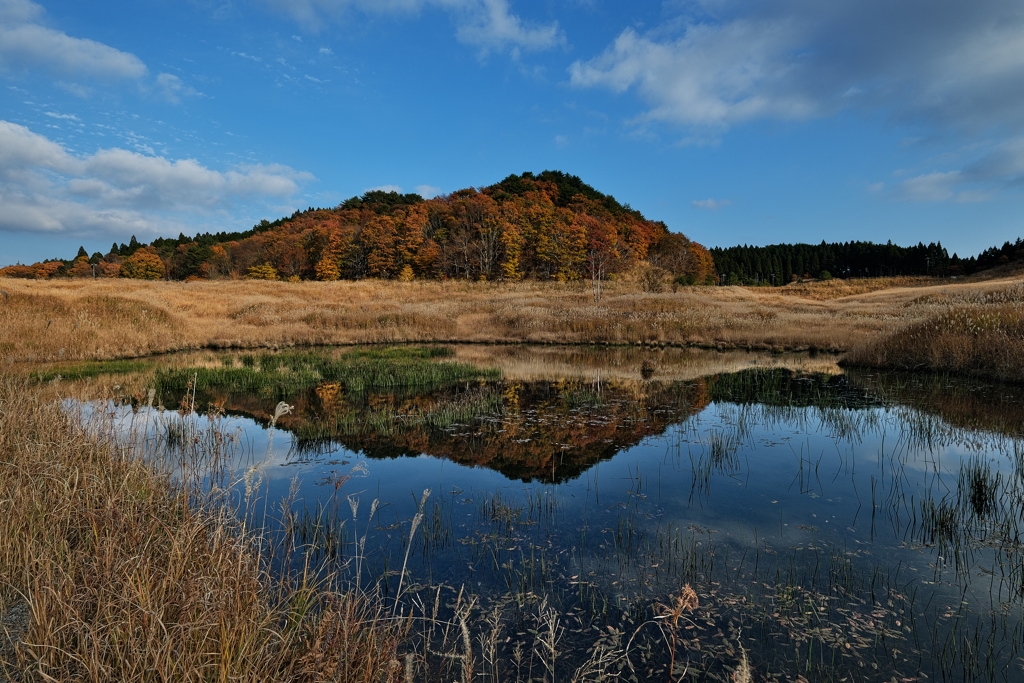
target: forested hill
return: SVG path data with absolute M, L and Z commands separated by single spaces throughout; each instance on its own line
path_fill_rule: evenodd
M 90 276 L 179 279 L 240 277 L 298 280 L 332 280 L 370 277 L 396 279 L 430 278 L 571 280 L 585 278 L 604 279 L 645 259 L 684 283 L 711 283 L 715 269 L 710 254 L 705 248 L 584 183 L 578 177 L 553 170 L 537 174 L 512 175 L 489 187 L 462 190 L 429 201 L 416 194 L 374 191 L 346 200 L 334 208 L 305 210 L 272 222 L 264 221 L 245 232 L 209 234 L 156 240 L 147 245 L 135 241 L 113 246 L 107 254 L 80 252 L 74 259 L 3 268 L 0 274 L 17 277 Z

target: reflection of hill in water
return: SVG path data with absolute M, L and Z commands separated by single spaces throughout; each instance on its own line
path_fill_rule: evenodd
M 703 410 L 709 402 L 705 383 L 667 383 L 632 381 L 586 383 L 568 381 L 471 383 L 416 396 L 387 393 L 376 393 L 346 396 L 342 385 L 329 383 L 290 399 L 295 406 L 294 412 L 281 418 L 276 425 L 296 435 L 296 457 L 306 458 L 328 453 L 341 446 L 371 458 L 388 458 L 426 454 L 466 465 L 488 467 L 512 479 L 561 482 L 578 476 L 588 468 Z M 267 398 L 226 394 L 210 394 L 203 398 L 231 413 L 244 414 L 268 425 L 272 408 Z
M 590 467 L 702 411 L 711 402 L 861 410 L 888 405 L 905 405 L 941 417 L 953 426 L 1016 434 L 1024 422 L 1024 392 L 987 384 L 935 377 L 853 372 L 845 375 L 797 372 L 787 369 L 769 368 L 714 375 L 691 382 L 664 382 L 635 380 L 542 382 L 538 381 L 470 382 L 423 394 L 399 393 L 347 393 L 341 383 L 328 383 L 287 399 L 296 409 L 277 424 L 297 437 L 293 457 L 304 459 L 326 455 L 341 446 L 370 458 L 394 458 L 426 454 L 466 465 L 491 468 L 511 479 L 557 482 L 575 478 Z M 269 425 L 276 397 L 212 392 L 199 400 Z

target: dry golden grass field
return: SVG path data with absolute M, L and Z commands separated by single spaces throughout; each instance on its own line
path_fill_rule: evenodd
M 1018 274 L 982 280 L 941 280 L 921 278 L 854 280 L 796 284 L 781 288 L 692 287 L 652 294 L 629 282 L 611 283 L 597 302 L 586 283 L 501 283 L 450 281 L 266 282 L 260 281 L 152 282 L 132 280 L 0 280 L 0 356 L 7 364 L 133 357 L 180 350 L 206 348 L 270 348 L 303 345 L 398 342 L 488 342 L 658 344 L 849 352 L 849 359 L 868 365 L 954 369 L 980 355 L 991 355 L 978 370 L 992 375 L 992 363 L 1020 377 L 1020 317 L 1024 277 Z

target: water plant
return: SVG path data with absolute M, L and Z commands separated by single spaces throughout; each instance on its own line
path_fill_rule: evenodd
M 159 394 L 164 397 L 181 395 L 192 379 L 204 391 L 225 387 L 234 392 L 257 393 L 284 398 L 291 392 L 312 388 L 324 382 L 340 382 L 349 394 L 361 394 L 371 390 L 428 390 L 467 380 L 496 379 L 500 374 L 495 370 L 481 369 L 455 362 L 433 362 L 450 355 L 450 350 L 438 347 L 394 347 L 390 348 L 358 349 L 336 355 L 320 352 L 297 352 L 265 353 L 261 355 L 246 354 L 241 357 L 242 367 L 226 366 L 158 370 L 154 381 Z

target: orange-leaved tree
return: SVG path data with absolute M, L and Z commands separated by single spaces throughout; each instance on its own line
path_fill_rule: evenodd
M 71 277 L 84 278 L 94 276 L 94 270 L 92 264 L 89 263 L 88 257 L 84 256 L 79 256 L 74 260 L 69 269 L 68 272 Z

